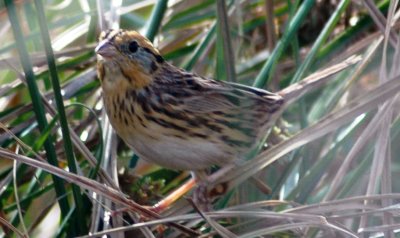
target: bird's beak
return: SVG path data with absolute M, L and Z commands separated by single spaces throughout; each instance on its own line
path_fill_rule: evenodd
M 95 49 L 95 52 L 100 55 L 107 58 L 115 56 L 117 52 L 116 48 L 106 39 L 99 43 Z

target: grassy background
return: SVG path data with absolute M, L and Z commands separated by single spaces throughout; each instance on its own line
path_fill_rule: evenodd
M 396 180 L 400 170 L 398 103 L 396 95 L 399 89 L 399 16 L 398 1 L 298 0 L 277 1 L 269 0 L 117 1 L 88 0 L 74 1 L 47 0 L 49 1 L 0 1 L 0 111 L 0 237 L 30 236 L 35 237 L 76 237 L 98 232 L 110 233 L 111 237 L 177 237 L 194 232 L 217 237 L 298 236 L 395 237 L 400 226 L 397 203 L 400 199 L 400 188 Z M 183 196 L 159 217 L 143 221 L 137 213 L 117 212 L 124 208 L 148 214 L 141 205 L 153 206 L 172 191 L 187 185 L 190 175 L 187 171 L 171 171 L 143 162 L 113 134 L 102 108 L 101 93 L 96 75 L 94 47 L 100 30 L 117 27 L 137 30 L 152 40 L 166 59 L 176 65 L 200 75 L 277 91 L 283 90 L 311 74 L 344 61 L 352 55 L 362 56 L 360 62 L 330 77 L 328 82 L 292 103 L 278 120 L 265 143 L 260 140 L 260 150 L 241 167 L 224 174 L 230 191 L 215 202 L 214 211 L 200 215 Z M 123 226 L 129 231 L 109 231 Z

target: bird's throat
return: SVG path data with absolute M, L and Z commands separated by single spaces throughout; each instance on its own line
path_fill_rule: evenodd
M 102 86 L 105 93 L 117 93 L 126 90 L 130 89 L 139 90 L 151 84 L 152 80 L 151 76 L 141 71 L 134 66 L 128 67 L 112 62 L 102 61 L 98 63 L 98 75 L 101 81 Z

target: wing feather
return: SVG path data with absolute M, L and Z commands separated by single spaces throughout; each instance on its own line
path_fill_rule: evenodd
M 260 138 L 266 135 L 267 131 L 272 125 L 276 114 L 275 112 L 280 109 L 283 103 L 283 98 L 276 94 L 260 89 L 257 89 L 247 86 L 208 79 L 174 68 L 174 71 L 163 72 L 163 76 L 168 75 L 171 77 L 164 78 L 157 83 L 157 87 L 163 87 L 153 91 L 160 91 L 165 93 L 156 97 L 161 107 L 173 109 L 175 119 L 180 121 L 181 125 L 185 125 L 190 127 L 191 132 L 200 133 L 223 148 L 227 153 L 234 149 L 239 154 L 244 153 L 254 146 Z M 165 115 L 167 110 L 157 110 Z M 169 66 L 168 70 L 172 70 Z
M 281 105 L 283 101 L 282 97 L 276 94 L 260 89 L 258 89 L 243 85 L 217 81 L 201 78 L 201 80 L 196 80 L 197 85 L 196 86 L 197 89 L 201 88 L 201 94 L 193 93 L 191 97 L 185 99 L 184 104 L 185 109 L 190 111 L 208 113 L 216 111 L 230 110 L 234 109 L 239 111 L 244 110 L 255 109 L 254 107 L 258 105 L 262 105 L 267 108 L 271 107 L 275 108 Z

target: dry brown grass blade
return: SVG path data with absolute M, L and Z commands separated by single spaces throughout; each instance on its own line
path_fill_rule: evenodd
M 379 116 L 375 116 L 372 120 L 367 127 L 358 138 L 352 147 L 350 151 L 342 162 L 334 177 L 330 186 L 325 196 L 324 197 L 323 202 L 332 199 L 336 195 L 343 178 L 345 174 L 346 174 L 351 163 L 358 153 L 363 147 L 373 134 L 376 131 L 378 123 L 381 119 Z M 368 64 L 372 57 L 376 53 L 378 48 L 383 40 L 383 37 L 378 38 L 371 46 L 369 50 L 365 55 L 363 60 L 352 77 L 349 82 L 353 81 L 360 75 L 363 70 Z M 387 107 L 391 105 L 387 105 Z
M 6 227 L 13 231 L 17 236 L 25 238 L 26 236 L 20 231 L 10 223 L 6 220 L 0 216 L 0 223 L 4 225 Z
M 393 113 L 393 103 L 397 101 L 398 96 L 387 102 L 379 108 L 379 113 L 374 117 L 380 117 L 379 129 L 377 132 L 377 139 L 375 145 L 374 154 L 371 167 L 366 191 L 366 195 L 374 194 L 378 192 L 379 186 L 382 193 L 391 193 L 391 184 L 392 184 L 390 164 L 391 159 L 390 150 L 390 136 Z M 387 20 L 380 13 L 370 0 L 364 3 L 373 11 L 375 16 L 372 16 L 375 21 L 380 20 L 384 27 L 383 34 L 384 32 L 384 40 L 383 55 L 379 75 L 379 80 L 381 84 L 388 80 L 387 63 L 388 46 L 389 42 L 393 45 L 392 34 L 392 24 L 397 19 L 394 19 L 395 11 L 397 7 L 398 1 L 391 1 L 390 3 Z M 359 230 L 363 230 L 367 226 L 369 217 L 363 216 L 360 221 Z M 383 220 L 384 224 L 393 224 L 393 217 L 388 213 L 384 213 Z M 386 232 L 385 237 L 394 237 L 394 232 Z M 391 200 L 383 200 L 382 202 L 387 206 L 391 205 Z M 397 73 L 396 70 L 392 70 L 389 75 L 389 77 L 393 77 Z M 394 46 L 395 48 L 399 44 L 398 39 L 396 39 Z M 396 69 L 398 65 L 392 65 L 392 69 Z M 399 57 L 395 54 L 394 59 Z M 399 53 L 397 49 L 395 53 Z
M 268 50 L 271 51 L 273 50 L 276 44 L 276 34 L 275 30 L 274 13 L 274 4 L 273 0 L 265 0 L 265 4 L 266 18 L 267 21 L 266 26 L 267 37 L 268 43 L 267 42 L 268 48 Z
M 92 44 L 81 47 L 73 47 L 54 52 L 54 56 L 58 59 L 64 57 L 73 57 L 86 52 L 94 50 L 95 44 Z M 7 69 L 9 69 L 10 64 L 15 66 L 20 67 L 20 61 L 16 58 L 12 56 L 13 57 L 4 58 L 0 58 L 0 70 Z M 35 66 L 42 66 L 46 64 L 46 55 L 43 53 L 33 53 L 29 56 L 31 56 L 32 64 Z
M 282 90 L 278 92 L 285 100 L 285 104 L 286 106 L 290 105 L 299 98 L 303 95 L 310 91 L 318 88 L 329 81 L 329 77 L 361 61 L 362 58 L 359 56 L 352 56 L 342 62 L 329 67 L 323 70 L 317 72 L 307 77 L 301 81 L 297 83 L 293 84 Z
M 373 1 L 369 0 L 365 0 L 364 2 L 363 0 L 364 5 L 367 9 L 369 11 L 370 15 L 380 30 L 382 34 L 385 34 L 385 31 L 387 23 L 386 19 L 376 6 Z M 397 44 L 398 38 L 396 33 L 391 29 L 390 32 L 389 37 L 389 41 L 391 45 L 395 48 Z
M 323 119 L 317 123 L 303 130 L 298 134 L 270 149 L 261 153 L 253 159 L 240 166 L 240 169 L 236 168 L 232 170 L 233 167 L 218 171 L 209 177 L 209 183 L 214 185 L 223 182 L 228 182 L 230 188 L 242 182 L 254 174 L 272 163 L 282 157 L 282 156 L 295 149 L 335 130 L 344 124 L 352 120 L 357 116 L 376 107 L 382 103 L 395 96 L 400 90 L 400 76 L 398 76 L 377 87 L 366 94 L 351 102 L 342 108 L 328 115 Z
M 148 217 L 157 218 L 161 218 L 158 214 L 148 209 L 127 198 L 124 194 L 119 191 L 98 182 L 76 174 L 70 173 L 64 170 L 46 163 L 41 162 L 22 155 L 19 155 L 2 148 L 0 148 L 0 156 L 3 158 L 15 160 L 19 162 L 24 163 L 31 166 L 42 169 L 63 179 L 69 182 L 77 185 L 84 189 L 86 189 L 95 192 L 104 196 L 116 203 L 122 205 L 131 211 L 140 213 Z M 175 227 L 185 233 L 193 235 L 198 235 L 198 233 L 184 226 L 178 224 L 172 223 L 171 226 Z
M 366 196 L 357 196 L 353 197 L 334 200 L 315 204 L 305 205 L 300 206 L 293 208 L 286 209 L 285 212 L 307 213 L 308 212 L 322 213 L 324 212 L 329 213 L 346 209 L 351 206 L 358 204 L 354 209 L 364 208 L 368 207 L 366 206 L 365 201 L 375 202 L 377 201 L 381 201 L 385 199 L 400 199 L 400 193 L 395 193 L 393 194 L 382 194 Z M 340 206 L 345 206 L 344 208 Z
M 268 230 L 261 230 L 265 233 L 270 234 L 279 231 L 284 231 L 296 228 L 300 228 L 315 227 L 323 229 L 330 228 L 334 230 L 348 234 L 354 234 L 337 226 L 327 221 L 327 220 L 324 216 L 312 214 L 286 213 L 261 210 L 254 211 L 252 210 L 247 211 L 237 210 L 223 210 L 220 211 L 204 213 L 210 218 L 217 219 L 242 218 L 267 219 L 275 219 L 281 221 L 285 225 L 276 225 L 264 228 Z M 129 226 L 112 229 L 81 237 L 89 238 L 87 237 L 98 237 L 102 235 L 118 232 L 136 229 L 147 226 L 172 222 L 195 220 L 197 220 L 202 217 L 198 214 L 187 214 L 185 215 L 171 216 L 162 219 L 146 222 L 135 224 Z M 249 236 L 250 233 L 240 235 L 240 237 L 255 237 L 253 236 Z M 208 234 L 204 234 L 198 237 L 209 237 Z M 296 224 L 296 226 L 292 226 L 291 224 Z M 302 224 L 305 227 L 301 227 Z
M 237 236 L 226 228 L 222 226 L 217 222 L 215 221 L 198 207 L 194 201 L 190 198 L 188 200 L 197 213 L 217 232 L 221 237 L 228 238 L 236 238 Z

